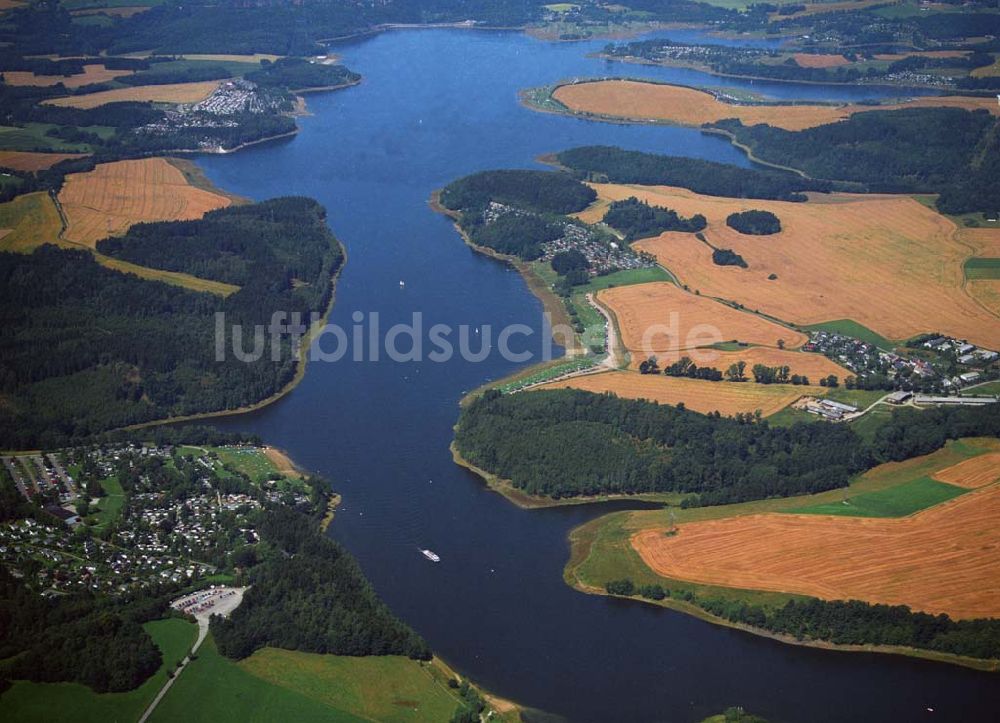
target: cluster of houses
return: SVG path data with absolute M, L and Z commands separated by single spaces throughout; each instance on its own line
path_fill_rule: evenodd
M 609 45 L 603 50 L 604 54 L 616 57 L 628 58 L 635 57 L 632 53 L 638 53 L 641 59 L 657 62 L 673 61 L 690 64 L 711 65 L 724 62 L 745 64 L 759 62 L 766 58 L 777 58 L 779 54 L 775 51 L 760 48 L 740 47 L 728 47 L 720 45 L 705 45 L 674 43 L 666 42 L 643 42 L 620 45 Z
M 905 354 L 883 350 L 872 344 L 847 335 L 826 331 L 815 331 L 810 334 L 810 340 L 802 349 L 823 354 L 852 371 L 859 380 L 869 375 L 881 375 L 897 386 L 905 386 L 917 391 L 942 393 L 959 389 L 983 381 L 987 378 L 984 369 L 1000 359 L 999 353 L 955 338 L 938 336 L 921 341 L 917 347 L 926 351 L 923 358 L 915 353 Z
M 222 82 L 214 92 L 206 99 L 185 108 L 189 108 L 190 112 L 203 113 L 219 116 L 234 115 L 240 113 L 263 113 L 276 111 L 277 107 L 275 99 L 269 95 L 261 92 L 256 83 L 239 78 Z
M 583 254 L 589 265 L 588 273 L 592 276 L 603 275 L 622 270 L 652 267 L 656 261 L 648 255 L 635 252 L 629 245 L 609 238 L 604 234 L 584 224 L 566 221 L 562 223 L 563 233 L 559 238 L 541 244 L 542 252 L 541 260 L 548 262 L 558 253 L 574 250 Z M 483 212 L 483 222 L 487 225 L 506 215 L 525 216 L 536 215 L 530 212 L 491 200 Z
M 162 493 L 152 492 L 132 495 L 129 502 L 131 514 L 125 517 L 115 533 L 114 542 L 147 554 L 199 556 L 217 546 L 223 523 L 221 518 L 224 513 L 232 513 L 236 522 L 226 521 L 227 526 L 236 525 L 232 531 L 247 543 L 258 542 L 258 533 L 246 522 L 245 515 L 262 507 L 258 500 L 246 494 L 219 494 L 206 491 L 205 494 L 178 500 L 168 499 Z
M 237 546 L 259 542 L 259 535 L 251 521 L 252 513 L 267 504 L 305 505 L 309 502 L 305 486 L 281 479 L 247 483 L 243 491 L 233 491 L 232 472 L 212 451 L 184 453 L 196 467 L 194 482 L 166 491 L 144 473 L 126 493 L 124 511 L 105 534 L 98 535 L 89 517 L 84 525 L 71 505 L 78 501 L 78 483 L 65 471 L 64 464 L 80 477 L 80 487 L 90 478 L 109 479 L 125 465 L 133 468 L 144 459 L 158 458 L 165 464 L 175 463 L 173 447 L 123 445 L 111 448 L 74 448 L 55 453 L 3 458 L 5 469 L 26 499 L 33 500 L 44 491 L 46 502 L 70 488 L 74 497 L 63 506 L 48 503 L 44 510 L 65 524 L 45 523 L 29 518 L 0 524 L 0 558 L 14 574 L 25 577 L 35 590 L 48 594 L 84 590 L 114 595 L 160 583 L 190 583 L 215 572 L 216 568 L 209 562 Z M 219 480 L 229 477 L 225 486 Z
M 45 594 L 88 590 L 101 593 L 116 594 L 165 582 L 183 582 L 197 580 L 215 569 L 199 562 L 162 555 L 154 555 L 128 549 L 96 539 L 81 539 L 64 526 L 50 526 L 29 518 L 0 525 L 0 557 L 16 574 L 27 578 L 27 582 Z
M 208 98 L 193 104 L 179 104 L 165 110 L 162 120 L 150 123 L 137 129 L 137 133 L 156 136 L 168 136 L 184 131 L 198 131 L 207 129 L 234 128 L 240 124 L 239 115 L 246 114 L 278 113 L 287 100 L 284 95 L 270 89 L 265 89 L 246 79 L 235 79 L 222 82 Z M 214 148 L 218 143 L 217 139 L 207 136 L 201 145 L 206 148 Z

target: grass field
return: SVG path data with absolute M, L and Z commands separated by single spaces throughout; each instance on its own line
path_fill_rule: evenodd
M 966 277 L 970 279 L 1000 279 L 1000 258 L 985 258 L 977 257 L 968 259 L 965 266 Z
M 682 403 L 689 409 L 703 413 L 718 411 L 723 414 L 752 413 L 759 409 L 764 417 L 776 413 L 806 393 L 809 388 L 790 385 L 718 382 L 672 377 L 664 375 L 643 375 L 636 372 L 613 371 L 572 378 L 539 387 L 539 389 L 572 388 L 598 393 L 610 392 L 627 399 L 645 399 L 671 405 Z
M 793 512 L 803 514 L 890 518 L 906 516 L 956 497 L 968 491 L 957 486 L 937 481 L 928 477 L 921 477 L 914 480 L 892 488 L 849 497 L 839 503 L 830 503 L 797 508 Z
M 1000 576 L 1000 547 L 995 532 L 995 518 L 1000 512 L 1000 487 L 990 486 L 902 519 L 893 519 L 781 514 L 756 515 L 684 525 L 673 538 L 656 529 L 635 535 L 633 543 L 645 563 L 660 574 L 709 584 L 792 592 L 828 599 L 859 599 L 874 603 L 905 604 L 922 611 L 948 614 L 956 619 L 1000 616 L 1000 589 L 981 583 Z
M 10 230 L 0 237 L 0 251 L 28 252 L 44 243 L 57 243 L 63 226 L 57 209 L 50 196 L 43 191 L 19 196 L 9 202 L 0 204 L 0 229 Z
M 530 385 L 539 384 L 568 373 L 579 371 L 592 367 L 595 363 L 591 357 L 566 360 L 561 360 L 551 365 L 547 365 L 531 373 L 513 377 L 509 381 L 498 386 L 501 391 L 505 393 L 516 391 Z
M 83 95 L 62 97 L 44 101 L 44 104 L 84 109 L 91 109 L 108 103 L 132 101 L 139 102 L 170 103 L 195 103 L 208 97 L 218 87 L 220 80 L 209 81 L 132 87 L 116 89 Z
M 843 500 L 846 491 L 839 489 L 802 497 L 777 498 L 730 505 L 687 508 L 671 507 L 669 513 L 665 510 L 623 511 L 602 516 L 574 529 L 570 534 L 571 556 L 564 570 L 564 579 L 568 584 L 590 591 L 602 591 L 606 581 L 628 577 L 638 585 L 660 583 L 674 590 L 689 590 L 701 597 L 742 600 L 755 604 L 774 606 L 799 596 L 792 593 L 704 584 L 657 574 L 645 564 L 630 542 L 635 534 L 649 530 L 663 530 L 669 523 L 671 514 L 678 524 L 781 512 L 809 505 L 836 504 Z M 947 443 L 945 447 L 931 454 L 898 463 L 883 464 L 853 480 L 848 493 L 853 496 L 890 488 L 949 467 L 976 455 L 1000 451 L 1000 442 L 994 439 L 964 439 Z M 668 601 L 670 605 L 694 614 L 701 614 L 698 608 Z M 670 504 L 680 504 L 678 498 Z
M 996 395 L 1000 395 L 1000 381 L 993 381 L 981 385 L 965 389 L 959 393 L 963 396 Z
M 68 175 L 58 198 L 69 220 L 65 239 L 94 248 L 98 240 L 123 233 L 134 223 L 157 221 L 199 219 L 208 211 L 228 206 L 231 202 L 225 197 L 190 185 L 179 170 L 161 157 L 99 164 L 93 171 Z
M 53 124 L 41 123 L 27 123 L 22 126 L 0 126 L 0 149 L 14 151 L 80 153 L 88 153 L 92 150 L 91 146 L 85 143 L 74 143 L 46 135 L 49 130 L 58 127 Z M 89 126 L 80 128 L 85 131 L 107 137 L 114 133 L 114 129 L 102 126 Z
M 802 327 L 808 330 L 824 330 L 856 338 L 890 352 L 895 346 L 891 341 L 862 325 L 850 319 L 840 319 Z
M 686 354 L 701 366 L 704 362 L 703 356 L 715 358 L 720 352 L 710 349 L 699 349 L 720 342 L 733 340 L 776 348 L 782 339 L 787 347 L 794 348 L 807 341 L 804 335 L 756 315 L 735 309 L 707 297 L 687 292 L 671 283 L 657 282 L 607 289 L 599 292 L 597 299 L 611 309 L 617 319 L 622 343 L 636 358 L 642 359 L 656 354 L 662 366 Z
M 842 489 L 798 499 L 732 505 L 727 508 L 678 511 L 679 532 L 673 537 L 663 535 L 663 513 L 633 513 L 629 526 L 633 548 L 651 569 L 665 577 L 707 585 L 802 594 L 829 599 L 853 599 L 904 605 L 934 613 L 944 612 L 958 619 L 1000 615 L 1000 589 L 981 583 L 1000 574 L 1000 544 L 992 521 L 1000 510 L 1000 486 L 993 483 L 970 492 L 929 479 L 938 471 L 953 469 L 966 460 L 1000 453 L 998 440 L 972 439 L 952 442 L 938 452 L 901 463 L 882 464 L 854 481 L 848 493 L 852 515 L 844 515 Z M 977 466 L 993 464 L 981 461 L 961 471 L 966 480 L 981 474 Z
M 184 60 L 193 61 L 207 61 L 229 63 L 252 64 L 258 67 L 261 60 L 267 60 L 273 62 L 282 57 L 278 55 L 262 53 L 252 54 L 253 55 L 223 54 L 185 54 L 182 56 Z
M 1000 75 L 1000 57 L 994 55 L 994 60 L 993 64 L 976 68 L 971 71 L 970 75 L 974 77 L 987 77 Z
M 47 169 L 64 160 L 83 157 L 87 154 L 80 153 L 46 153 L 22 151 L 10 151 L 0 150 L 0 167 L 21 171 L 35 171 Z
M 156 709 L 151 721 L 204 721 L 214 723 L 285 720 L 304 721 L 355 721 L 370 720 L 393 721 L 448 720 L 458 706 L 458 700 L 427 665 L 401 657 L 355 658 L 315 655 L 284 650 L 264 649 L 237 664 L 219 655 L 211 635 L 199 649 L 197 659 L 191 663 Z
M 15 86 L 52 86 L 60 83 L 70 90 L 86 85 L 111 81 L 118 77 L 130 75 L 135 71 L 127 70 L 109 70 L 101 63 L 88 63 L 83 66 L 84 72 L 80 74 L 67 76 L 53 75 L 37 75 L 29 71 L 4 71 L 4 79 L 7 84 Z
M 552 92 L 552 98 L 571 111 L 599 116 L 641 120 L 656 120 L 679 125 L 696 126 L 736 117 L 745 125 L 765 124 L 789 130 L 799 130 L 840 121 L 856 113 L 882 109 L 892 110 L 905 107 L 958 107 L 970 110 L 985 109 L 995 114 L 1000 114 L 995 98 L 977 98 L 961 96 L 949 96 L 921 98 L 899 104 L 881 106 L 861 105 L 817 105 L 795 104 L 741 105 L 724 102 L 708 92 L 690 87 L 635 80 L 600 80 L 561 85 Z M 807 58 L 820 59 L 831 57 L 811 55 Z
M 106 494 L 97 501 L 97 511 L 92 515 L 95 527 L 101 530 L 116 519 L 124 505 L 125 495 L 120 483 L 116 477 L 111 477 L 100 481 L 100 484 Z
M 593 185 L 605 202 L 635 196 L 655 205 L 672 208 L 685 217 L 702 212 L 709 222 L 704 234 L 713 247 L 733 249 L 745 259 L 750 268 L 715 265 L 711 248 L 690 234 L 670 233 L 637 242 L 634 247 L 651 253 L 689 287 L 709 296 L 727 299 L 797 325 L 828 325 L 831 321 L 849 319 L 888 339 L 905 339 L 927 332 L 942 332 L 990 348 L 1000 347 L 1000 324 L 997 317 L 966 294 L 964 265 L 970 249 L 955 237 L 957 229 L 950 220 L 907 196 L 830 194 L 813 196 L 805 203 L 736 199 L 700 195 L 680 188 L 609 184 Z M 782 221 L 782 232 L 766 237 L 743 236 L 724 223 L 730 213 L 752 209 L 771 211 Z
M 22 723 L 48 723 L 61 720 L 72 720 L 81 723 L 135 722 L 167 679 L 167 673 L 187 652 L 193 644 L 196 636 L 196 625 L 175 618 L 150 622 L 144 626 L 163 653 L 164 666 L 138 689 L 122 693 L 99 694 L 82 685 L 67 683 L 34 683 L 18 681 L 0 697 L 0 705 L 5 719 Z

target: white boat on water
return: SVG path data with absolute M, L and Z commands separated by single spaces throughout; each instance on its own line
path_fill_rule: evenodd
M 432 551 L 428 549 L 421 549 L 420 552 L 429 560 L 436 563 L 440 562 L 440 558 L 437 554 Z

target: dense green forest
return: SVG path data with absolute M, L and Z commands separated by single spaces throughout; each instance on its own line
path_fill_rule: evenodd
M 734 418 L 699 414 L 682 408 L 573 390 L 555 390 L 505 395 L 491 390 L 463 409 L 454 438 L 459 452 L 471 463 L 531 494 L 559 497 L 610 493 L 677 492 L 693 493 L 686 505 L 710 505 L 810 493 L 845 486 L 850 476 L 886 461 L 898 461 L 936 450 L 949 439 L 967 436 L 1000 436 L 1000 411 L 995 405 L 968 409 L 898 410 L 868 443 L 847 426 L 820 422 L 775 428 L 751 415 L 738 415 Z
M 688 219 L 679 216 L 676 211 L 662 207 L 651 206 L 635 197 L 612 202 L 604 216 L 603 222 L 623 233 L 629 242 L 648 237 L 657 236 L 667 231 L 694 232 L 702 231 L 706 226 L 706 220 L 703 215 L 697 214 Z
M 748 264 L 740 254 L 731 249 L 713 248 L 712 255 L 712 260 L 714 264 L 721 266 L 737 266 L 743 268 L 749 268 Z
M 608 581 L 605 588 L 610 594 L 628 596 L 639 595 L 648 599 L 661 600 L 670 597 L 694 604 L 712 614 L 729 621 L 804 640 L 822 641 L 842 645 L 870 645 L 903 646 L 983 659 L 1000 659 L 1000 620 L 990 619 L 953 620 L 945 614 L 935 615 L 913 611 L 906 605 L 871 604 L 861 601 L 828 601 L 812 598 L 803 601 L 791 600 L 777 608 L 749 604 L 743 601 L 698 596 L 688 590 L 673 591 L 658 584 L 638 587 L 629 579 Z
M 799 131 L 788 131 L 765 125 L 748 127 L 735 120 L 721 121 L 715 125 L 732 133 L 736 141 L 749 147 L 755 155 L 768 161 L 797 168 L 814 177 L 862 183 L 869 191 L 902 193 L 939 192 L 938 209 L 947 213 L 1000 210 L 1000 120 L 985 110 L 972 112 L 954 108 L 910 108 L 898 110 L 858 113 L 843 121 Z
M 482 209 L 491 202 L 512 205 L 540 213 L 567 214 L 582 211 L 596 199 L 597 195 L 594 190 L 565 174 L 547 171 L 519 170 L 496 170 L 476 173 L 452 182 L 441 191 L 440 201 L 443 206 L 451 210 Z
M 140 623 L 160 616 L 166 608 L 165 602 L 153 595 L 126 603 L 99 598 L 86 593 L 67 596 L 39 597 L 0 564 L 0 690 L 12 679 L 24 679 L 42 682 L 79 682 L 98 692 L 130 691 L 161 667 L 161 653 Z
M 95 54 L 104 49 L 115 55 L 153 49 L 160 53 L 245 53 L 264 52 L 282 55 L 314 55 L 318 41 L 370 32 L 385 24 L 399 23 L 410 24 L 463 22 L 471 20 L 483 26 L 520 27 L 541 21 L 547 11 L 539 0 L 330 0 L 308 3 L 282 1 L 254 4 L 228 0 L 221 2 L 168 0 L 132 17 L 114 20 L 109 27 L 73 24 L 71 14 L 54 0 L 42 0 L 29 9 L 14 10 L 7 28 L 0 31 L 0 41 L 17 36 L 27 55 L 64 54 Z M 633 0 L 626 6 L 612 6 L 592 0 L 577 2 L 572 19 L 585 22 L 617 24 L 658 20 L 678 22 L 721 21 L 735 17 L 734 12 L 691 0 Z
M 804 191 L 830 191 L 832 185 L 828 182 L 805 179 L 793 173 L 746 168 L 700 159 L 659 155 L 607 146 L 587 146 L 561 152 L 557 156 L 558 162 L 583 179 L 608 182 L 680 186 L 702 194 L 730 197 L 796 201 L 805 201 Z
M 497 170 L 477 173 L 454 181 L 440 192 L 440 202 L 444 207 L 457 212 L 459 225 L 475 244 L 526 260 L 534 260 L 543 254 L 542 245 L 563 236 L 566 224 L 575 222 L 563 215 L 582 210 L 597 198 L 593 189 L 563 173 L 543 171 L 513 170 Z M 502 204 L 499 208 L 490 204 Z
M 265 645 L 309 652 L 343 655 L 404 655 L 419 659 L 429 659 L 431 654 L 425 642 L 407 626 L 396 618 L 378 598 L 354 559 L 337 543 L 321 533 L 310 519 L 289 509 L 280 508 L 268 511 L 258 525 L 261 539 L 257 554 L 264 560 L 249 573 L 251 585 L 241 604 L 228 619 L 212 618 L 211 630 L 221 653 L 232 658 L 243 658 Z
M 730 214 L 726 220 L 727 225 L 741 233 L 749 235 L 771 235 L 781 232 L 780 218 L 768 211 L 752 210 Z
M 334 87 L 358 82 L 361 76 L 340 65 L 328 65 L 321 63 L 312 63 L 300 58 L 281 58 L 272 63 L 264 59 L 261 63 L 261 69 L 247 74 L 246 79 L 263 86 L 276 86 L 293 90 L 324 87 Z
M 699 493 L 703 505 L 820 491 L 846 485 L 849 475 L 866 467 L 854 434 L 846 426 L 805 424 L 789 428 L 775 428 L 750 420 L 708 416 L 669 406 L 571 390 L 562 390 L 503 395 L 490 391 L 462 411 L 455 438 L 458 449 L 467 460 L 532 494 L 565 497 L 596 494 L 671 491 Z
M 333 275 L 343 261 L 342 248 L 325 226 L 323 208 L 309 199 L 288 198 L 212 212 L 203 221 L 141 224 L 106 247 L 109 253 L 147 265 L 233 281 L 242 288 L 225 299 L 105 269 L 88 252 L 61 250 L 47 245 L 30 254 L 0 254 L 0 317 L 6 332 L 0 340 L 0 388 L 8 399 L 0 413 L 0 444 L 11 449 L 51 446 L 114 427 L 175 415 L 239 407 L 273 395 L 294 376 L 297 361 L 290 352 L 290 336 L 281 336 L 279 361 L 271 361 L 270 350 L 255 362 L 239 361 L 229 347 L 222 362 L 216 361 L 215 312 L 225 312 L 226 325 L 243 324 L 243 350 L 252 351 L 254 325 L 269 326 L 273 312 L 300 313 L 305 324 L 310 312 L 321 312 L 330 301 Z M 185 248 L 185 253 L 163 258 L 162 248 Z

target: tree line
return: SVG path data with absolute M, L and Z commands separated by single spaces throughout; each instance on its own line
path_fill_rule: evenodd
M 872 604 L 857 600 L 841 601 L 827 601 L 815 598 L 793 599 L 778 607 L 751 604 L 745 601 L 701 596 L 687 589 L 672 590 L 659 584 L 638 586 L 629 578 L 608 581 L 604 587 L 609 594 L 628 597 L 637 595 L 655 601 L 672 598 L 693 604 L 719 618 L 770 632 L 793 637 L 798 640 L 820 641 L 843 645 L 867 645 L 902 646 L 982 659 L 1000 659 L 1000 619 L 953 620 L 945 614 L 934 615 L 912 610 L 906 605 Z
M 688 219 L 683 218 L 674 210 L 658 206 L 652 206 L 634 196 L 623 200 L 612 202 L 603 218 L 603 222 L 624 234 L 626 240 L 630 242 L 643 238 L 656 236 L 668 231 L 688 232 L 692 233 L 702 231 L 707 225 L 705 217 L 701 214 L 696 214 Z
M 567 389 L 503 395 L 492 389 L 462 410 L 454 440 L 464 459 L 529 493 L 557 498 L 610 493 L 675 492 L 689 493 L 685 506 L 725 504 L 755 499 L 806 494 L 846 486 L 850 477 L 886 461 L 899 461 L 938 450 L 947 440 L 968 436 L 1000 436 L 1000 410 L 997 405 L 975 408 L 916 410 L 896 410 L 869 442 L 847 425 L 816 422 L 776 428 L 754 414 L 723 418 L 718 412 L 706 415 L 673 406 Z
M 862 184 L 862 190 L 891 193 L 940 193 L 936 207 L 945 214 L 1000 210 L 1000 121 L 986 110 L 968 111 L 957 108 L 936 108 L 928 107 L 857 113 L 843 121 L 798 131 L 789 131 L 765 125 L 745 126 L 735 119 L 717 122 L 715 126 L 729 131 L 738 142 L 749 147 L 755 155 L 768 161 L 800 169 L 810 176 Z
M 702 194 L 727 197 L 795 201 L 806 201 L 805 191 L 829 191 L 832 187 L 829 182 L 806 179 L 794 173 L 741 167 L 699 159 L 660 155 L 608 146 L 586 146 L 563 151 L 557 155 L 559 163 L 568 168 L 579 178 L 606 182 L 680 186 Z

